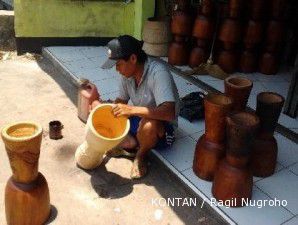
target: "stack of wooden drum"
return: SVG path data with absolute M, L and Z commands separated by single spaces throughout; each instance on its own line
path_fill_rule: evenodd
M 199 10 L 193 28 L 192 36 L 193 36 L 195 40 L 195 44 L 191 52 L 189 60 L 189 64 L 191 68 L 198 66 L 202 63 L 206 62 L 209 54 L 209 50 L 210 42 L 211 42 L 214 30 L 214 19 L 212 16 L 213 11 L 213 7 L 214 7 L 212 2 L 208 0 L 203 0 L 202 2 L 202 6 Z
M 252 1 L 252 5 L 250 9 L 249 10 L 248 20 L 246 24 L 246 26 L 244 30 L 243 41 L 244 45 L 243 46 L 243 50 L 241 54 L 240 66 L 240 70 L 243 72 L 248 73 L 257 71 L 258 65 L 258 50 L 262 41 L 263 33 L 263 26 L 262 17 L 263 15 L 262 10 L 264 7 L 264 1 L 260 0 L 262 1 Z
M 169 63 L 173 65 L 185 65 L 188 63 L 189 53 L 189 43 L 190 37 L 192 33 L 192 22 L 193 24 L 192 17 L 190 11 L 190 0 L 178 0 L 174 6 L 174 8 L 172 12 L 171 31 L 173 35 L 173 40 L 169 46 L 168 59 Z
M 277 73 L 278 69 L 279 59 L 280 52 L 283 39 L 284 27 L 283 18 L 284 20 L 284 15 L 286 0 L 272 0 L 271 7 L 270 5 L 269 19 L 266 30 L 264 42 L 264 49 L 262 54 L 260 58 L 260 72 L 267 74 L 273 74 Z
M 201 136 L 197 143 L 194 157 L 193 168 L 194 173 L 200 178 L 208 181 L 212 181 L 212 193 L 216 200 L 233 202 L 234 204 L 229 206 L 239 207 L 252 198 L 253 176 L 266 177 L 274 174 L 277 157 L 277 146 L 276 141 L 273 135 L 284 101 L 283 97 L 275 93 L 269 92 L 264 92 L 257 95 L 257 106 L 256 113 L 247 112 L 245 109 L 253 84 L 249 79 L 237 76 L 230 76 L 224 80 L 225 90 L 225 94 L 208 94 L 204 101 L 205 111 L 205 134 Z
M 239 0 L 230 0 L 225 4 L 210 0 L 202 0 L 195 19 L 192 17 L 189 0 L 176 1 L 176 8 L 172 11 L 171 31 L 174 35 L 174 39 L 169 48 L 169 63 L 173 65 L 185 65 L 187 64 L 193 68 L 206 61 L 210 53 L 213 36 L 217 31 L 215 47 L 216 62 L 225 72 L 230 73 L 238 71 L 246 73 L 259 72 L 270 75 L 277 73 L 279 65 L 279 58 L 281 47 L 283 40 L 283 29 L 284 25 L 283 18 L 286 0 L 274 0 L 270 1 L 262 0 L 253 0 L 249 1 Z M 218 28 L 216 30 L 216 18 L 219 18 Z M 191 39 L 191 45 L 186 41 Z M 188 46 L 192 46 L 190 51 Z
M 240 20 L 242 1 L 238 0 L 230 0 L 228 7 L 227 17 L 223 19 L 223 21 L 219 29 L 219 34 L 218 38 L 221 44 L 221 48 L 218 53 L 217 63 L 225 72 L 229 73 L 233 73 L 236 69 L 238 64 L 237 47 L 241 39 L 241 30 L 242 28 Z

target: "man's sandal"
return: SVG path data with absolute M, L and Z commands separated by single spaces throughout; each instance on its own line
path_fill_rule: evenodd
M 111 157 L 121 157 L 126 156 L 124 157 L 134 158 L 136 155 L 136 153 L 129 152 L 122 148 L 118 147 L 117 147 L 115 148 L 114 148 L 110 150 L 106 153 L 106 156 Z

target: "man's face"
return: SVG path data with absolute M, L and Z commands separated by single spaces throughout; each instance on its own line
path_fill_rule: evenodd
M 136 64 L 137 62 L 136 57 L 135 55 L 131 55 L 129 59 L 127 61 L 123 59 L 118 60 L 116 64 L 116 70 L 122 75 L 128 78 L 133 76 L 136 68 Z

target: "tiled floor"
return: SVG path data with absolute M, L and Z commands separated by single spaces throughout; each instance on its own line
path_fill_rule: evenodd
M 266 178 L 254 178 L 253 200 L 268 200 L 273 199 L 286 200 L 288 204 L 285 207 L 281 206 L 266 206 L 259 208 L 256 206 L 250 206 L 239 208 L 227 208 L 210 204 L 220 214 L 231 223 L 237 223 L 242 225 L 249 224 L 260 224 L 264 225 L 281 224 L 298 224 L 298 162 L 297 145 L 279 134 L 275 134 L 279 148 L 278 161 L 276 172 L 273 176 Z M 98 87 L 103 99 L 114 99 L 117 95 L 119 76 L 115 70 L 101 70 L 100 66 L 106 58 L 106 49 L 103 47 L 49 47 L 44 50 L 44 55 L 54 62 L 55 65 L 69 72 L 73 79 L 86 78 L 95 83 Z M 197 193 L 209 203 L 212 197 L 211 190 L 212 183 L 200 179 L 193 173 L 192 168 L 193 157 L 196 143 L 199 137 L 204 133 L 205 125 L 203 120 L 191 123 L 184 119 L 179 117 L 177 135 L 177 139 L 173 147 L 160 152 L 153 151 L 174 173 Z M 254 82 L 254 88 L 249 103 L 252 108 L 255 108 L 255 97 L 260 91 L 271 90 L 276 91 L 285 96 L 287 87 L 290 80 L 288 72 L 270 78 L 260 74 L 243 75 L 251 78 Z M 176 83 L 181 96 L 200 89 L 177 75 L 173 74 Z M 223 92 L 223 82 L 215 78 L 208 76 L 200 76 L 199 79 Z M 282 115 L 279 122 L 297 132 L 298 126 L 298 120 Z
M 260 73 L 242 74 L 236 74 L 238 75 L 246 77 L 253 81 L 253 88 L 250 96 L 248 100 L 248 104 L 251 108 L 256 109 L 256 102 L 257 94 L 264 91 L 270 91 L 275 92 L 281 95 L 286 99 L 291 79 L 291 72 L 285 69 L 281 69 L 279 73 L 273 76 L 264 75 Z M 281 113 L 278 123 L 288 128 L 297 133 L 298 122 L 298 118 L 294 119 L 290 117 L 283 113 Z M 206 76 L 196 76 L 196 78 L 200 80 L 222 92 L 224 91 L 224 86 L 222 81 L 216 78 L 212 77 L 208 75 Z
M 290 82 L 291 81 L 292 71 L 286 68 L 282 68 L 278 74 L 272 76 L 268 75 L 264 75 L 260 73 L 243 74 L 239 73 L 235 73 L 234 75 L 242 76 L 247 78 L 253 81 L 253 88 L 247 104 L 253 109 L 256 109 L 256 98 L 258 93 L 266 91 L 270 91 L 275 92 L 281 95 L 286 99 Z M 201 75 L 196 75 L 195 78 L 200 80 L 218 90 L 224 93 L 224 84 L 221 80 L 208 75 L 203 76 Z M 290 117 L 285 114 L 281 113 L 279 120 L 279 124 L 291 129 L 293 131 L 297 133 L 298 125 L 298 118 L 294 119 Z M 185 66 L 182 67 L 178 67 L 182 70 L 190 70 L 191 68 Z M 163 60 L 167 61 L 167 58 L 163 57 Z

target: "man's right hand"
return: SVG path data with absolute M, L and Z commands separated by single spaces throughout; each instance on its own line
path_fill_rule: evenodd
M 133 115 L 133 110 L 135 107 L 125 104 L 118 103 L 117 105 L 116 103 L 112 110 L 114 115 L 115 116 L 117 117 L 124 116 L 128 117 Z

